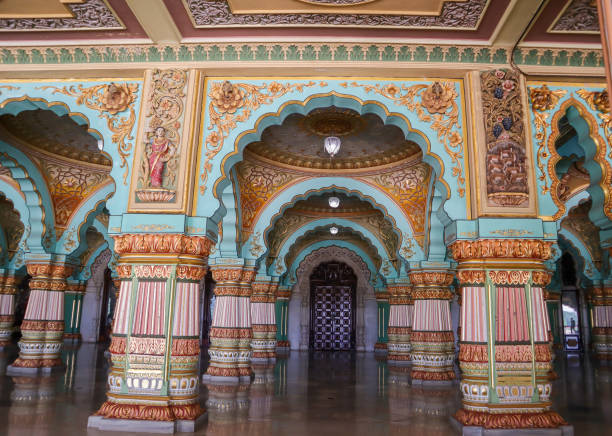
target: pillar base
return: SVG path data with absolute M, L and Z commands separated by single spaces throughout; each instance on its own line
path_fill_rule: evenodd
M 433 387 L 437 386 L 441 387 L 450 386 L 454 384 L 454 380 L 429 380 L 411 378 L 411 385 L 416 386 L 433 386 Z
M 557 413 L 553 411 L 544 411 L 537 413 L 492 413 L 468 410 L 464 409 L 459 409 L 454 416 L 458 423 L 466 427 L 472 427 L 481 428 L 484 430 L 503 430 L 532 432 L 538 430 L 555 430 L 564 427 L 572 428 L 573 435 L 573 427 L 569 426 L 565 420 Z
M 206 373 L 202 377 L 202 382 L 206 383 L 223 384 L 236 384 L 243 383 L 247 384 L 251 382 L 251 376 L 229 376 L 213 375 Z
M 82 338 L 80 333 L 64 333 L 63 338 L 64 342 L 68 342 L 70 343 L 75 342 L 79 342 L 83 339 Z
M 514 429 L 490 429 L 479 426 L 472 426 L 464 425 L 451 416 L 450 420 L 453 427 L 463 436 L 532 436 L 574 436 L 574 428 L 570 425 L 563 425 L 556 428 L 536 428 Z
M 89 416 L 87 427 L 105 431 L 135 432 L 172 434 L 176 432 L 196 432 L 208 418 L 208 414 L 205 412 L 196 419 L 192 420 L 160 421 L 142 420 L 107 418 L 96 415 Z
M 13 364 L 6 367 L 6 375 L 11 376 L 29 376 L 46 375 L 58 372 L 64 371 L 65 367 L 60 359 L 60 364 L 55 366 L 22 366 Z

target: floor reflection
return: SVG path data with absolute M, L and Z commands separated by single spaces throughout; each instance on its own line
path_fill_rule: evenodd
M 202 387 L 201 401 L 208 411 L 208 423 L 195 434 L 220 436 L 227 435 L 255 436 L 264 435 L 327 435 L 348 434 L 352 436 L 383 434 L 398 435 L 455 435 L 448 419 L 460 405 L 457 385 L 438 389 L 423 386 L 411 386 L 410 367 L 389 366 L 384 359 L 376 358 L 373 353 L 320 353 L 292 352 L 273 363 L 255 365 L 252 383 L 239 385 L 209 384 Z M 18 356 L 16 346 L 0 351 L 0 434 L 36 436 L 73 435 L 106 436 L 110 433 L 86 429 L 87 418 L 104 401 L 106 389 L 106 374 L 109 367 L 103 346 L 83 344 L 64 347 L 63 358 L 66 366 L 64 371 L 48 377 L 9 377 L 5 375 L 6 366 Z M 560 352 L 554 367 L 559 379 L 554 381 L 554 406 L 575 428 L 575 434 L 605 434 L 612 423 L 612 366 L 603 365 L 587 356 L 568 356 Z

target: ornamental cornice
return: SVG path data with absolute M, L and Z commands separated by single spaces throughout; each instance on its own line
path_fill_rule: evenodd
M 449 246 L 453 259 L 459 262 L 463 261 L 485 259 L 519 259 L 543 261 L 550 259 L 552 256 L 552 247 L 555 242 L 536 239 L 481 239 L 472 241 L 464 240 L 454 242 Z
M 28 274 L 35 278 L 39 277 L 43 278 L 64 279 L 70 276 L 74 270 L 74 266 L 65 264 L 47 263 L 41 263 L 33 261 L 27 261 L 26 266 Z
M 168 63 L 238 61 L 243 63 L 258 62 L 293 62 L 310 65 L 314 62 L 335 62 L 366 63 L 379 66 L 394 63 L 421 64 L 434 62 L 441 66 L 457 67 L 473 69 L 473 64 L 502 66 L 511 64 L 511 51 L 506 47 L 475 47 L 471 45 L 409 44 L 360 43 L 316 42 L 245 42 L 230 43 L 199 43 L 154 45 L 150 44 L 110 45 L 4 47 L 0 64 L 31 66 L 49 64 L 57 65 L 102 64 L 121 64 L 127 67 L 131 64 L 140 69 L 143 62 L 152 67 L 167 67 Z M 534 47 L 515 48 L 513 55 L 516 64 L 528 67 L 582 68 L 596 68 L 601 70 L 599 74 L 605 75 L 602 49 Z
M 222 266 L 217 266 L 211 265 L 211 271 L 213 278 L 217 284 L 217 288 L 225 283 L 238 284 L 250 284 L 253 280 L 256 274 L 255 268 L 247 267 L 241 265 L 231 266 L 224 265 Z
M 452 282 L 454 278 L 454 274 L 448 271 L 415 271 L 408 273 L 410 280 L 414 287 L 442 287 L 449 286 Z
M 162 254 L 175 255 L 190 255 L 200 257 L 207 257 L 213 244 L 212 240 L 206 237 L 200 236 L 190 236 L 179 234 L 167 234 L 160 233 L 156 234 L 125 234 L 112 236 L 115 241 L 115 251 L 120 254 L 145 254 L 158 255 Z

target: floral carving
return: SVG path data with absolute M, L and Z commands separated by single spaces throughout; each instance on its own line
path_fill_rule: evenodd
M 197 27 L 250 26 L 264 26 L 303 25 L 310 26 L 315 25 L 352 26 L 386 26 L 408 28 L 448 27 L 475 30 L 489 0 L 471 0 L 467 2 L 446 1 L 439 15 L 375 14 L 304 13 L 248 14 L 232 14 L 228 1 L 210 0 L 185 0 L 185 6 Z M 357 0 L 311 0 L 320 3 L 356 3 Z
M 125 168 L 123 179 L 125 185 L 127 185 L 127 178 L 129 170 L 127 160 L 132 149 L 132 138 L 131 133 L 136 119 L 134 105 L 139 84 L 134 83 L 116 84 L 112 83 L 95 85 L 87 88 L 82 85 L 65 86 L 61 88 L 53 86 L 42 86 L 37 89 L 52 89 L 54 94 L 59 93 L 76 98 L 77 105 L 84 105 L 90 109 L 98 111 L 101 117 L 106 119 L 108 128 L 113 133 L 112 140 L 117 146 L 117 150 L 121 161 L 120 168 Z M 129 114 L 123 117 L 117 115 L 129 109 Z
M 41 166 L 48 183 L 49 190 L 54 207 L 56 231 L 56 237 L 60 238 L 72 214 L 82 202 L 85 199 L 100 187 L 110 180 L 108 172 L 101 170 L 97 170 L 93 168 L 69 164 L 65 162 L 59 163 L 48 160 L 40 160 Z
M 534 239 L 480 239 L 482 240 L 469 241 L 465 240 L 453 242 L 449 248 L 454 259 L 459 262 L 464 260 L 489 259 L 511 259 L 515 258 L 528 259 L 543 261 L 550 259 L 552 255 L 552 248 L 553 242 Z
M 562 32 L 560 33 L 573 32 L 579 33 L 586 32 L 599 32 L 599 21 L 597 11 L 596 0 L 572 0 L 559 18 L 554 24 L 552 28 L 553 32 Z
M 454 89 L 451 87 L 445 87 L 436 81 L 426 88 L 421 95 L 421 104 L 431 113 L 437 113 L 444 114 L 451 105 L 455 96 L 453 94 Z
M 141 160 L 136 197 L 143 202 L 172 202 L 175 198 L 176 180 L 178 165 L 178 157 L 181 151 L 179 147 L 181 137 L 180 132 L 185 103 L 185 90 L 187 83 L 187 75 L 185 71 L 176 69 L 162 70 L 157 69 L 152 72 L 152 89 L 147 101 L 148 108 L 147 113 L 148 122 L 145 152 Z
M 210 239 L 200 236 L 189 236 L 178 234 L 125 234 L 114 236 L 115 244 L 115 251 L 120 254 L 134 253 L 135 254 L 188 254 L 196 256 L 204 257 L 208 256 L 212 243 Z
M 240 203 L 243 231 L 247 231 L 251 229 L 255 219 L 260 210 L 273 195 L 299 177 L 291 173 L 280 171 L 276 168 L 269 167 L 244 161 L 238 165 L 237 172 L 237 177 L 240 189 Z
M 486 165 L 487 197 L 490 204 L 495 206 L 526 207 L 529 201 L 529 190 L 527 180 L 525 140 L 523 121 L 523 110 L 519 82 L 519 73 L 509 70 L 496 70 L 481 73 L 480 77 L 486 137 Z
M 241 83 L 232 84 L 229 80 L 224 82 L 213 82 L 208 95 L 210 99 L 208 110 L 210 121 L 208 128 L 210 132 L 204 141 L 205 155 L 201 177 L 200 193 L 205 194 L 208 177 L 212 169 L 212 161 L 223 147 L 225 138 L 229 135 L 230 131 L 237 127 L 237 123 L 246 121 L 250 117 L 251 113 L 262 105 L 271 104 L 275 99 L 295 91 L 302 92 L 304 88 L 316 86 L 317 82 L 298 83 L 294 84 L 288 83 L 272 82 L 268 84 L 256 85 Z M 319 82 L 319 86 L 325 86 L 326 82 Z
M 429 181 L 431 174 L 428 165 L 416 165 L 399 169 L 395 168 L 392 172 L 382 173 L 374 176 L 364 177 L 365 180 L 369 180 L 389 194 L 402 208 L 412 227 L 413 233 L 420 234 L 424 232 L 426 215 Z
M 437 134 L 439 139 L 449 156 L 453 165 L 452 170 L 452 175 L 457 178 L 459 196 L 463 197 L 465 193 L 465 177 L 463 173 L 463 140 L 459 128 L 459 109 L 456 101 L 457 97 L 455 86 L 452 82 L 436 82 L 430 85 L 421 84 L 408 86 L 402 84 L 401 88 L 394 84 L 380 85 L 361 84 L 356 82 L 345 82 L 340 85 L 346 88 L 350 86 L 364 89 L 366 93 L 375 93 L 391 100 L 398 105 L 405 106 L 411 111 L 415 112 L 420 121 L 430 123 L 431 127 Z
M 555 107 L 559 99 L 566 94 L 567 90 L 551 90 L 545 85 L 539 88 L 531 88 L 529 92 L 534 123 L 536 129 L 535 134 L 535 138 L 537 142 L 536 164 L 540 173 L 539 179 L 542 183 L 542 194 L 547 193 L 550 189 L 547 183 L 546 173 L 544 167 L 544 162 L 549 156 L 545 148 L 547 141 L 547 131 L 550 126 L 548 119 L 549 115 L 548 111 Z

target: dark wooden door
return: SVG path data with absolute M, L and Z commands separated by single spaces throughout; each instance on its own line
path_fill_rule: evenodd
M 310 348 L 317 351 L 331 351 L 352 350 L 355 345 L 355 320 L 354 309 L 356 278 L 352 270 L 346 264 L 335 262 L 319 265 L 311 276 L 311 315 Z

